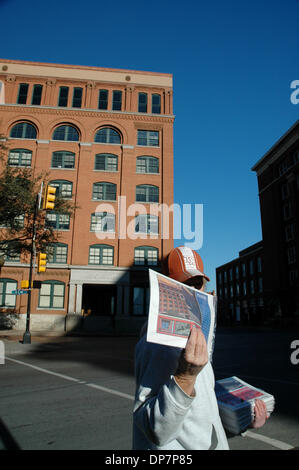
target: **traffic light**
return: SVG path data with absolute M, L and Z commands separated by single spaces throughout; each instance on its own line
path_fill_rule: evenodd
M 47 271 L 46 270 L 46 267 L 47 257 L 46 253 L 38 253 L 37 262 L 38 260 L 38 270 L 37 268 L 38 273 Z
M 54 204 L 56 196 L 55 197 L 56 191 L 56 187 L 55 187 L 48 185 L 46 189 L 45 194 L 43 205 L 43 209 L 49 210 L 53 210 L 54 208 Z
M 28 289 L 29 287 L 29 280 L 21 280 L 21 289 Z

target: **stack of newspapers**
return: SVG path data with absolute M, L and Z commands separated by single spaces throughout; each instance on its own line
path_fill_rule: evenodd
M 254 418 L 254 410 L 255 400 L 258 399 L 262 400 L 266 405 L 268 418 L 274 409 L 275 400 L 273 396 L 260 389 L 256 388 L 236 377 L 231 377 L 217 381 L 215 385 L 215 390 L 218 403 L 220 416 L 224 427 L 226 430 L 233 434 L 239 434 L 245 431 L 250 425 Z

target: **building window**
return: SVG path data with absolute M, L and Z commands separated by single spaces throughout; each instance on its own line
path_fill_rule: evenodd
M 57 152 L 53 152 L 52 157 L 51 167 L 54 168 L 68 169 L 72 169 L 75 168 L 75 154 L 71 152 L 65 151 L 59 151 Z
M 155 157 L 147 156 L 140 156 L 142 157 L 137 157 L 136 162 L 136 172 L 139 173 L 152 173 L 156 174 L 159 173 L 159 159 Z
M 239 267 L 237 264 L 235 267 L 235 275 L 236 279 L 239 279 Z
M 31 104 L 34 105 L 39 105 L 41 104 L 42 92 L 43 86 L 39 84 L 37 84 L 33 86 L 32 100 Z
M 77 130 L 72 126 L 68 125 L 63 125 L 58 127 L 54 130 L 54 131 L 52 139 L 54 140 L 67 141 L 79 141 L 79 134 Z
M 291 285 L 295 283 L 297 281 L 298 277 L 298 270 L 296 269 L 292 269 L 294 270 L 289 271 L 289 281 Z
M 109 200 L 113 201 L 116 200 L 116 184 L 105 182 L 99 182 L 93 184 L 93 188 L 92 199 L 95 200 Z
M 292 215 L 291 205 L 288 203 L 283 206 L 283 216 L 284 220 L 288 220 Z
M 31 165 L 32 157 L 32 153 L 30 150 L 22 149 L 14 149 L 9 152 L 8 163 L 9 166 L 22 167 L 30 167 Z
M 263 281 L 261 277 L 259 277 L 258 280 L 258 292 L 261 293 L 263 292 Z
M 134 265 L 151 266 L 157 266 L 158 264 L 158 249 L 153 247 L 148 247 L 143 246 L 139 247 L 136 247 L 134 251 Z
M 12 262 L 19 262 L 20 260 L 20 252 L 13 248 L 13 246 L 7 243 L 1 245 L 3 249 L 0 249 L 0 257 L 4 258 L 5 261 Z M 16 228 L 21 229 L 24 224 L 24 216 L 22 215 L 20 216 L 15 218 L 15 224 Z
M 65 283 L 58 281 L 46 281 L 42 283 L 39 293 L 39 308 L 52 308 L 63 309 L 64 305 Z
M 247 295 L 247 288 L 246 281 L 244 281 L 243 284 L 243 295 Z
M 37 131 L 33 125 L 27 122 L 22 122 L 13 126 L 11 130 L 10 135 L 11 138 L 32 139 L 36 139 L 37 135 Z
M 160 114 L 161 112 L 161 96 L 158 94 L 153 94 L 152 97 L 152 113 L 155 114 Z
M 108 245 L 94 245 L 89 247 L 89 264 L 96 265 L 113 265 L 114 252 L 114 248 Z
M 249 265 L 250 276 L 251 275 L 255 274 L 254 273 L 254 264 L 253 260 L 250 260 Z
M 285 161 L 279 165 L 278 170 L 279 176 L 282 176 L 288 169 L 288 165 L 286 161 Z
M 242 263 L 242 274 L 244 278 L 246 275 L 246 264 L 244 263 Z
M 15 280 L 2 278 L 4 279 L 0 279 L 0 306 L 1 308 L 8 307 L 6 308 L 11 308 L 16 306 L 16 295 L 12 294 L 13 291 L 17 289 L 17 283 Z
M 112 110 L 119 111 L 121 111 L 122 97 L 122 92 L 118 90 L 114 90 L 112 96 Z
M 101 232 L 115 232 L 115 215 L 112 213 L 102 212 L 100 213 L 95 213 L 91 214 L 91 220 L 90 231 Z
M 68 245 L 60 243 L 55 243 L 50 245 L 49 244 L 48 255 L 48 263 L 66 264 L 67 262 Z
M 97 143 L 116 144 L 120 144 L 121 142 L 121 138 L 119 132 L 112 128 L 107 127 L 101 129 L 96 132 L 94 141 Z
M 101 89 L 100 91 L 99 89 L 99 96 L 98 105 L 98 109 L 105 110 L 107 110 L 108 106 L 108 90 Z
M 239 296 L 240 294 L 240 288 L 239 283 L 236 283 L 236 295 Z
M 257 270 L 260 274 L 262 271 L 262 264 L 261 257 L 258 257 L 257 260 Z
M 20 83 L 19 88 L 18 96 L 17 100 L 17 104 L 26 104 L 27 100 L 27 99 L 29 84 L 25 83 Z
M 299 161 L 299 150 L 297 150 L 293 155 L 293 164 L 296 165 Z
M 159 202 L 159 189 L 157 186 L 149 185 L 139 185 L 137 186 L 136 187 L 136 201 L 139 202 L 146 202 L 150 203 L 155 202 Z
M 67 214 L 60 214 L 53 212 L 47 212 L 46 217 L 46 227 L 50 227 L 55 230 L 69 230 L 70 224 L 70 216 Z
M 69 87 L 64 86 L 60 86 L 62 87 L 59 87 L 59 91 L 58 106 L 61 107 L 67 107 L 68 103 L 68 101 Z
M 81 87 L 74 87 L 73 91 L 72 106 L 74 108 L 81 108 L 82 104 L 82 100 L 83 90 Z
M 224 274 L 224 283 L 228 282 L 227 281 L 227 273 L 225 270 L 223 274 Z
M 116 172 L 118 169 L 118 158 L 116 155 L 110 154 L 97 154 L 95 157 L 95 165 L 94 169 L 96 170 L 105 171 Z
M 295 237 L 295 228 L 294 224 L 291 224 L 285 227 L 285 237 L 286 241 L 289 241 L 294 239 Z
M 52 181 L 48 184 L 56 188 L 56 196 L 59 196 L 64 199 L 71 199 L 72 197 L 72 191 L 73 183 L 69 181 L 63 180 L 54 180 L 56 181 Z
M 222 272 L 218 272 L 218 280 L 219 284 L 222 284 Z
M 255 289 L 254 284 L 254 280 L 250 280 L 250 293 L 253 294 L 254 294 Z
M 138 130 L 137 137 L 137 145 L 144 146 L 151 146 L 158 147 L 159 145 L 159 131 L 158 131 Z
M 147 214 L 141 214 L 135 217 L 135 233 L 154 234 L 158 234 L 158 216 L 151 215 Z
M 282 198 L 284 201 L 289 195 L 288 185 L 289 184 L 285 183 L 281 186 L 281 190 Z
M 288 248 L 287 251 L 288 264 L 291 264 L 296 262 L 296 248 L 293 246 L 292 246 Z
M 149 299 L 149 288 L 147 287 L 134 287 L 133 290 L 133 315 L 147 315 L 148 313 Z
M 139 93 L 138 96 L 138 112 L 147 113 L 147 93 Z

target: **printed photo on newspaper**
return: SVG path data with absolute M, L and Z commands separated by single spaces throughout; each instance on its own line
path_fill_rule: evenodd
M 181 283 L 161 274 L 149 269 L 150 289 L 150 298 L 149 313 L 147 335 L 147 341 L 181 348 L 185 347 L 192 325 L 201 328 L 206 339 L 210 358 L 213 352 L 216 321 L 215 317 L 216 305 L 216 297 Z

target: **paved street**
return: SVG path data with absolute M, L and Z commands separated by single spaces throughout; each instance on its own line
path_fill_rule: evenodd
M 0 365 L 0 416 L 4 425 L 21 449 L 84 449 L 131 450 L 132 411 L 134 390 L 133 361 L 136 338 L 80 337 L 57 338 L 53 337 L 42 338 L 34 337 L 31 345 L 24 345 L 14 338 L 1 336 L 5 346 L 5 364 Z M 261 430 L 249 430 L 245 436 L 229 437 L 230 449 L 261 449 L 278 450 L 299 446 L 299 365 L 293 365 L 290 360 L 291 352 L 290 343 L 299 337 L 299 331 L 254 331 L 221 329 L 217 332 L 214 359 L 214 371 L 217 379 L 235 375 L 275 395 L 277 407 L 271 418 Z

